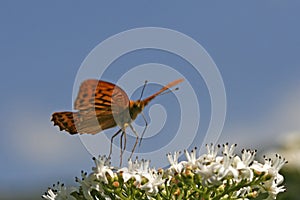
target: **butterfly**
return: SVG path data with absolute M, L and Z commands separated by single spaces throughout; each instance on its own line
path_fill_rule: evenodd
M 139 135 L 131 124 L 143 110 L 146 105 L 152 100 L 159 95 L 164 94 L 163 92 L 182 82 L 185 79 L 179 79 L 172 82 L 163 87 L 157 92 L 147 98 L 134 101 L 129 99 L 126 93 L 118 86 L 112 83 L 101 80 L 91 79 L 83 81 L 79 89 L 78 95 L 74 103 L 75 112 L 66 111 L 53 113 L 51 121 L 62 130 L 69 132 L 71 135 L 79 133 L 80 134 L 95 134 L 107 129 L 109 129 L 117 126 L 121 128 L 112 136 L 109 156 L 111 157 L 113 140 L 117 135 L 121 133 L 120 147 L 121 147 L 121 158 L 126 146 L 126 129 L 128 126 L 132 130 L 136 137 L 136 140 L 130 156 L 131 157 L 135 149 L 139 139 Z M 141 98 L 146 85 L 146 81 L 142 91 Z M 124 136 L 124 149 L 122 146 L 122 140 Z M 142 115 L 145 121 L 146 122 L 144 115 Z M 145 129 L 142 134 L 143 137 Z

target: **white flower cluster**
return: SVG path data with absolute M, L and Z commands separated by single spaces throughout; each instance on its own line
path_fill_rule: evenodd
M 235 144 L 230 146 L 226 143 L 223 147 L 222 155 L 218 157 L 218 153 L 221 146 L 206 145 L 207 149 L 207 153 L 197 158 L 196 155 L 196 148 L 190 152 L 184 151 L 187 161 L 178 162 L 179 153 L 175 152 L 173 156 L 169 153 L 167 156 L 171 166 L 168 170 L 172 174 L 180 173 L 189 166 L 193 170 L 194 174 L 199 174 L 201 178 L 201 184 L 208 187 L 225 185 L 226 184 L 237 184 L 243 181 L 248 181 L 245 183 L 254 183 L 252 184 L 244 184 L 250 186 L 243 187 L 234 194 L 231 198 L 239 198 L 248 199 L 245 197 L 255 197 L 260 192 L 268 192 L 269 195 L 267 199 L 276 199 L 278 193 L 286 191 L 285 190 L 284 186 L 279 186 L 283 183 L 284 177 L 278 171 L 288 162 L 283 158 L 276 154 L 276 158 L 273 160 L 264 158 L 264 165 L 255 160 L 256 151 L 246 150 L 242 150 L 242 156 L 235 155 L 234 151 L 237 145 Z
M 257 151 L 243 150 L 241 158 L 233 153 L 237 145 L 232 145 L 224 144 L 221 155 L 218 155 L 221 146 L 207 145 L 207 154 L 197 157 L 195 148 L 191 152 L 185 151 L 186 161 L 178 161 L 181 152 L 176 152 L 173 154 L 166 154 L 171 166 L 167 170 L 150 168 L 148 160 L 134 161 L 129 160 L 128 166 L 117 170 L 110 166 L 110 160 L 104 156 L 94 159 L 96 167 L 93 168 L 93 172 L 89 174 L 82 172 L 82 179 L 76 178 L 76 180 L 80 185 L 79 189 L 68 188 L 63 185 L 57 184 L 53 189 L 49 189 L 42 197 L 49 200 L 66 199 L 85 199 L 89 200 L 98 199 L 126 199 L 131 195 L 140 195 L 137 199 L 154 199 L 159 195 L 160 199 L 170 199 L 171 196 L 179 196 L 184 199 L 194 198 L 213 199 L 246 199 L 255 197 L 262 193 L 268 193 L 267 199 L 276 199 L 278 193 L 285 191 L 284 186 L 280 186 L 285 178 L 278 172 L 286 162 L 285 159 L 277 155 L 274 160 L 266 159 L 263 164 L 253 160 Z M 132 192 L 133 189 L 138 192 Z

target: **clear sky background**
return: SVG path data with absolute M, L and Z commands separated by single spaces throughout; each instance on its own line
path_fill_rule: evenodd
M 279 143 L 281 137 L 292 131 L 300 131 L 300 28 L 299 24 L 300 14 L 300 1 L 295 1 L 218 1 L 201 2 L 197 1 L 129 1 L 121 1 L 113 3 L 102 3 L 98 1 L 9 1 L 2 0 L 0 4 L 0 58 L 1 69 L 0 78 L 1 101 L 0 106 L 0 160 L 0 197 L 7 198 L 17 195 L 40 195 L 53 183 L 60 181 L 72 183 L 75 176 L 79 176 L 81 169 L 89 171 L 93 164 L 91 156 L 85 149 L 78 138 L 58 131 L 50 122 L 51 113 L 60 110 L 70 110 L 72 106 L 72 92 L 75 77 L 81 63 L 92 49 L 102 41 L 115 34 L 132 28 L 154 26 L 167 28 L 179 31 L 191 37 L 204 47 L 218 66 L 225 85 L 227 97 L 227 117 L 220 141 L 228 141 L 247 148 L 262 148 Z M 121 65 L 129 65 L 137 60 L 139 64 L 152 61 L 148 56 L 145 60 L 138 56 L 130 55 L 117 62 Z M 193 73 L 185 72 L 186 79 L 193 81 Z M 159 62 L 157 52 L 152 54 L 155 62 Z M 149 94 L 155 92 L 149 88 Z

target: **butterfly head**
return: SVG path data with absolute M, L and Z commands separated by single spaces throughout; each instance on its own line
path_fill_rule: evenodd
M 140 114 L 142 112 L 145 106 L 145 102 L 142 100 L 132 101 L 131 99 L 130 103 L 129 108 L 130 115 L 132 120 L 135 120 L 139 113 Z

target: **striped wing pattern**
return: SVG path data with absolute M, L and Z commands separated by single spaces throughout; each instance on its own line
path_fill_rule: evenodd
M 54 125 L 59 125 L 60 130 L 64 130 L 72 134 L 80 133 L 81 134 L 86 133 L 91 134 L 95 134 L 103 130 L 114 127 L 118 124 L 114 121 L 114 117 L 128 108 L 129 104 L 129 100 L 127 94 L 119 87 L 111 83 L 104 81 L 92 79 L 89 79 L 84 81 L 81 85 L 79 90 L 78 95 L 74 103 L 74 108 L 79 111 L 75 112 L 59 112 L 53 113 L 52 117 L 52 121 L 54 121 Z

